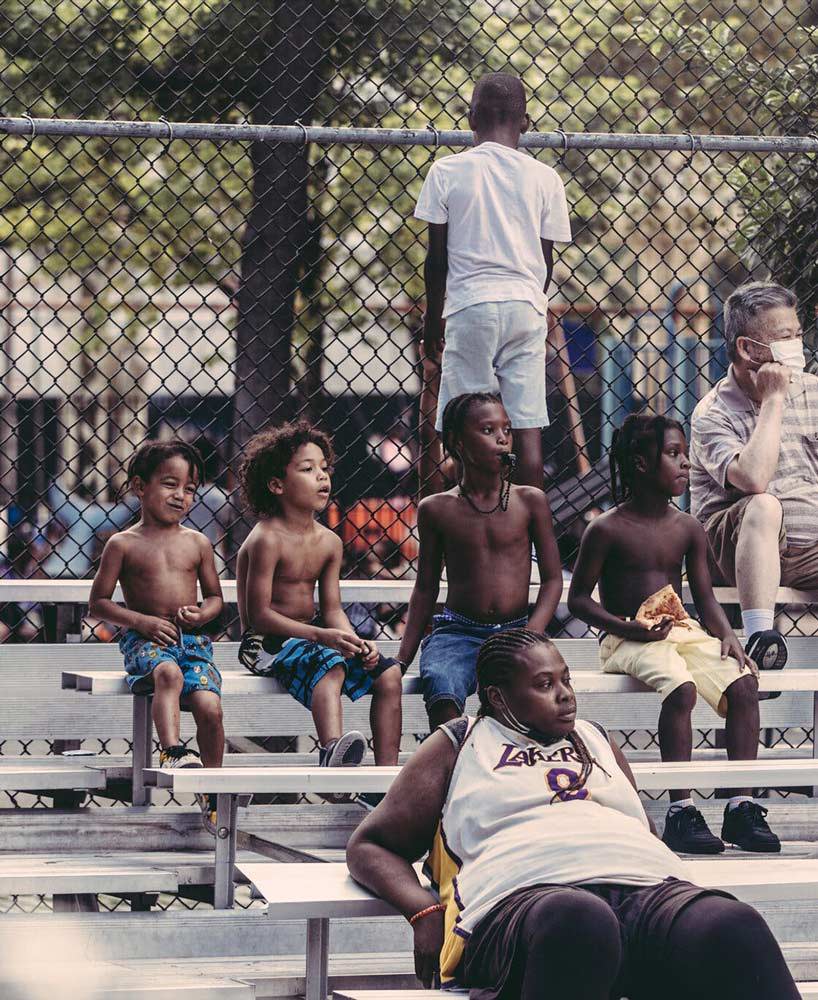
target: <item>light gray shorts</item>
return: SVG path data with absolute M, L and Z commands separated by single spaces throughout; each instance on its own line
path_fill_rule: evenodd
M 448 401 L 461 394 L 475 392 L 499 392 L 514 430 L 548 426 L 545 374 L 547 317 L 541 314 L 526 300 L 477 303 L 447 317 L 439 396 L 435 427 L 439 432 L 442 428 L 442 416 Z

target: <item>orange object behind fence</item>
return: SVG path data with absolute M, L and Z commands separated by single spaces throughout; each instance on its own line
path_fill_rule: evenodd
M 384 542 L 388 542 L 397 547 L 402 557 L 410 561 L 416 558 L 418 550 L 416 534 L 416 505 L 405 497 L 386 500 L 378 498 L 367 498 L 356 503 L 346 514 L 341 523 L 341 536 L 345 546 L 355 554 L 363 554 L 376 548 Z

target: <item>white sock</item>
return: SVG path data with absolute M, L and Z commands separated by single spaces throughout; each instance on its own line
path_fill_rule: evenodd
M 688 799 L 679 800 L 674 802 L 669 805 L 668 814 L 684 808 L 695 805 L 692 798 L 686 798 Z
M 769 630 L 773 628 L 774 620 L 774 612 L 770 609 L 750 609 L 741 611 L 743 627 L 746 638 L 749 639 L 754 633 Z
M 754 802 L 753 798 L 750 796 L 740 796 L 729 797 L 727 806 L 728 810 L 732 810 L 744 802 Z

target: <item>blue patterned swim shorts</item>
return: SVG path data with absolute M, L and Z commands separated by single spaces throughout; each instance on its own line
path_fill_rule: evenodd
M 243 666 L 255 675 L 275 677 L 298 702 L 310 709 L 314 688 L 330 670 L 339 665 L 344 667 L 345 675 L 342 691 L 350 700 L 355 701 L 371 692 L 374 681 L 397 662 L 393 659 L 379 656 L 377 664 L 368 671 L 359 656 L 345 659 L 339 651 L 305 639 L 258 635 L 248 630 L 243 635 L 238 655 Z
M 120 639 L 119 645 L 125 661 L 126 679 L 132 694 L 143 694 L 151 692 L 153 688 L 152 672 L 162 662 L 174 662 L 182 672 L 184 680 L 182 698 L 196 691 L 211 691 L 220 696 L 222 684 L 221 674 L 214 664 L 212 642 L 207 636 L 181 634 L 181 642 L 164 648 L 133 630 L 127 630 Z

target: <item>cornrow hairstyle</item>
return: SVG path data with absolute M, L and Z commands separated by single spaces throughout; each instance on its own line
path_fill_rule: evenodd
M 492 686 L 502 686 L 508 682 L 520 664 L 520 654 L 525 650 L 538 645 L 543 645 L 550 649 L 556 648 L 547 635 L 524 628 L 506 630 L 491 637 L 480 646 L 476 667 L 479 702 L 478 718 L 484 718 L 490 714 L 491 707 L 487 689 Z M 581 771 L 569 785 L 552 796 L 551 803 L 561 796 L 578 791 L 584 787 L 594 766 L 607 773 L 592 755 L 581 736 L 574 729 L 565 737 L 573 746 L 581 765 Z
M 254 435 L 247 443 L 238 472 L 239 483 L 245 503 L 256 515 L 273 515 L 281 509 L 278 497 L 269 491 L 269 483 L 272 478 L 284 479 L 286 468 L 299 448 L 306 444 L 315 444 L 321 449 L 329 467 L 335 462 L 335 456 L 331 440 L 328 435 L 302 420 L 294 423 L 288 423 Z
M 199 484 L 205 481 L 205 466 L 197 447 L 177 438 L 166 440 L 147 440 L 138 447 L 129 462 L 126 474 L 126 481 L 119 491 L 118 498 L 120 499 L 131 485 L 134 479 L 138 478 L 145 483 L 149 481 L 156 470 L 165 460 L 181 455 L 188 463 L 191 471 L 195 475 Z
M 462 485 L 463 461 L 457 450 L 456 443 L 462 433 L 469 415 L 473 407 L 480 404 L 491 403 L 503 405 L 501 397 L 497 393 L 483 392 L 475 392 L 458 395 L 449 400 L 443 412 L 441 436 L 445 451 L 456 459 L 458 464 L 458 485 Z M 505 481 L 501 490 L 500 506 L 505 511 L 508 506 L 511 485 L 512 467 L 503 468 L 502 477 Z
M 462 433 L 469 414 L 472 408 L 479 404 L 490 403 L 503 404 L 499 394 L 486 392 L 475 392 L 458 395 L 449 400 L 443 413 L 441 434 L 444 448 L 449 454 L 462 461 L 456 447 L 456 442 Z
M 658 467 L 664 447 L 665 437 L 668 430 L 674 429 L 684 434 L 684 429 L 679 421 L 665 416 L 646 413 L 628 415 L 620 428 L 613 433 L 609 457 L 611 491 L 614 502 L 619 504 L 633 497 L 633 488 L 636 475 L 636 457 L 640 456 L 654 463 L 654 467 Z

